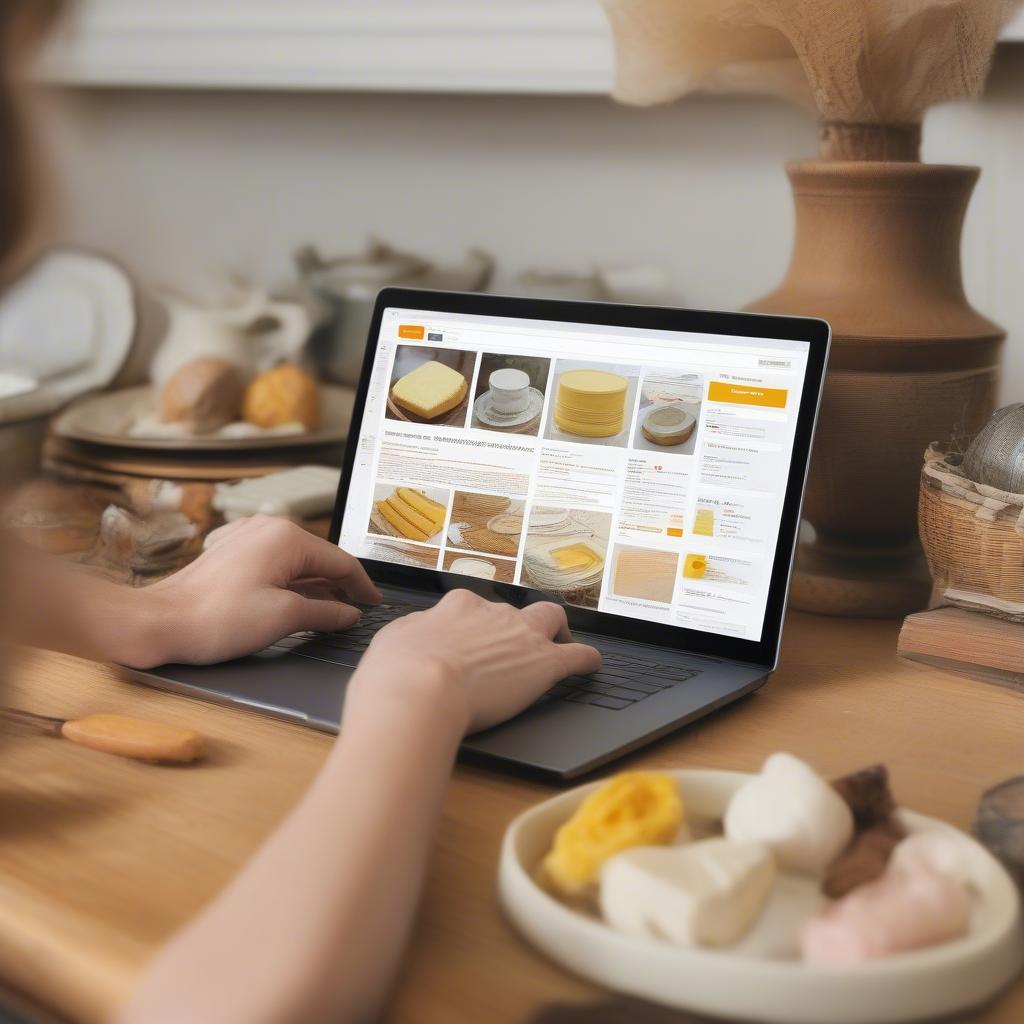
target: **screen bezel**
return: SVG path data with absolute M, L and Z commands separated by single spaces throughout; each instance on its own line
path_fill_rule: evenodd
M 564 605 L 571 629 L 765 666 L 772 670 L 776 665 L 809 459 L 824 378 L 831 333 L 828 323 L 819 319 L 746 313 L 728 313 L 597 302 L 539 299 L 386 287 L 377 295 L 357 391 L 329 537 L 332 543 L 338 544 L 384 311 L 389 308 L 445 314 L 461 314 L 725 336 L 803 341 L 809 344 L 807 363 L 761 638 L 754 641 Z M 513 584 L 496 583 L 445 572 L 363 558 L 362 562 L 375 582 L 436 595 L 462 587 L 518 606 L 554 598 L 541 592 Z

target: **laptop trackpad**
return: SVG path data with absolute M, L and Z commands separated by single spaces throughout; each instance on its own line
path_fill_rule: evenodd
M 354 670 L 351 666 L 328 663 L 283 652 L 277 657 L 270 651 L 258 655 L 212 666 L 167 665 L 154 670 L 148 674 L 208 695 L 264 709 L 275 709 L 336 726 L 340 723 L 342 703 L 347 682 Z

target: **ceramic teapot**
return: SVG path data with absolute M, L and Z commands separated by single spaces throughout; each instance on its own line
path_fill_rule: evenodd
M 245 288 L 225 304 L 217 306 L 202 306 L 175 294 L 166 293 L 162 295 L 169 317 L 167 331 L 157 349 L 151 365 L 150 376 L 153 383 L 160 388 L 182 365 L 202 357 L 220 357 L 238 366 L 246 373 L 253 374 L 272 367 L 278 363 L 297 359 L 309 336 L 311 325 L 310 313 L 299 303 L 271 300 L 261 289 Z
M 362 364 L 376 293 L 386 285 L 461 291 L 479 291 L 485 289 L 493 273 L 493 261 L 489 255 L 478 250 L 470 250 L 461 264 L 440 266 L 420 257 L 394 249 L 382 243 L 372 242 L 364 254 L 327 260 L 312 246 L 302 247 L 294 257 L 305 287 L 328 309 L 329 319 L 313 338 L 313 357 L 326 377 L 344 384 L 356 384 Z

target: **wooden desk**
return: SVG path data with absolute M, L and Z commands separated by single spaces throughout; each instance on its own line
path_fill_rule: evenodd
M 209 706 L 119 682 L 108 669 L 64 657 L 31 653 L 14 672 L 12 703 L 41 712 L 66 716 L 113 709 L 196 726 L 212 740 L 207 763 L 187 769 L 152 767 L 91 752 L 62 741 L 23 735 L 6 736 L 0 772 L 0 978 L 73 1020 L 100 1021 L 120 1002 L 148 956 L 226 881 L 304 789 L 328 748 L 331 738 L 245 713 Z M 831 775 L 881 760 L 891 767 L 896 793 L 907 805 L 967 827 L 983 788 L 1024 768 L 1024 699 L 1019 694 L 895 660 L 896 623 L 834 620 L 794 615 L 789 622 L 783 666 L 761 693 L 629 759 L 631 766 L 755 769 L 772 750 L 790 750 Z M 450 789 L 422 910 L 389 1019 L 416 1024 L 447 1024 L 454 1021 L 528 1022 L 544 1006 L 600 1002 L 608 996 L 554 967 L 525 945 L 500 915 L 495 894 L 495 871 L 502 832 L 515 813 L 550 793 L 548 787 L 477 769 L 459 768 Z M 992 1023 L 1024 1020 L 1023 983 L 974 1019 Z M 657 1020 L 662 1015 L 642 1010 L 586 1020 Z

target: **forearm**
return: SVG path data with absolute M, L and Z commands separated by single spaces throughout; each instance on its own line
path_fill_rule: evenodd
M 123 1024 L 156 1024 L 186 1020 L 216 1020 L 220 1022 L 360 1021 L 372 1018 L 381 1006 L 396 970 L 416 906 L 449 773 L 465 723 L 428 687 L 409 699 L 387 698 L 362 705 L 346 722 L 336 747 L 302 803 L 223 894 L 156 959 L 123 1015 Z
M 4 637 L 11 641 L 139 667 L 160 663 L 163 648 L 164 616 L 159 598 L 142 590 L 113 583 L 89 571 L 30 548 L 0 534 L 6 601 L 0 626 Z

